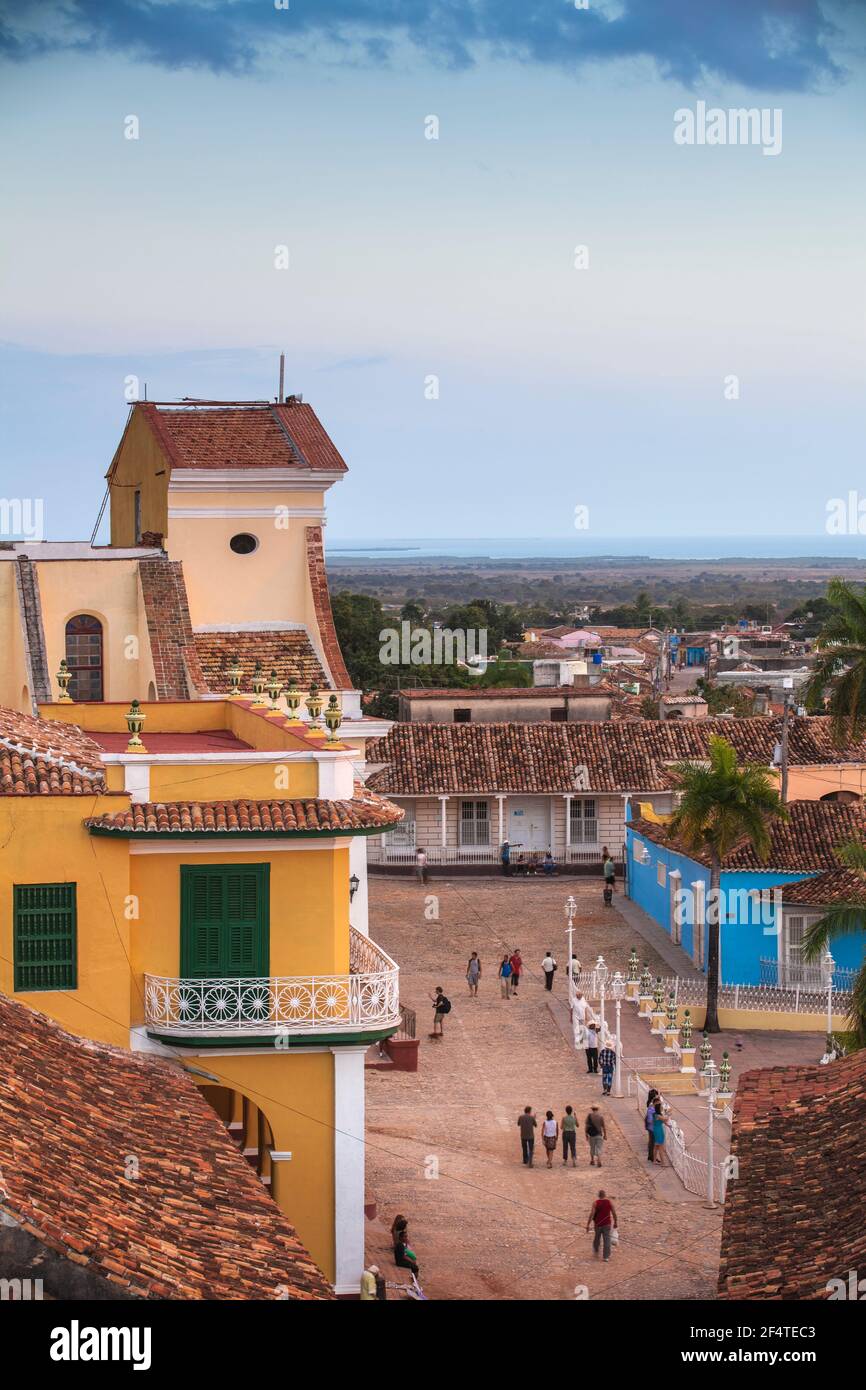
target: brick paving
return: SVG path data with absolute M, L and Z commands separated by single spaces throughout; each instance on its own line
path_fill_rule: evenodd
M 397 1211 L 410 1218 L 410 1243 L 419 1256 L 424 1289 L 433 1299 L 714 1299 L 721 1217 L 677 1185 L 657 1183 L 645 1159 L 625 1138 L 617 1116 L 633 1110 L 634 1100 L 603 1101 L 609 1136 L 602 1170 L 590 1169 L 585 1141 L 578 1137 L 578 1168 L 563 1168 L 560 1153 L 548 1172 L 539 1140 L 532 1171 L 521 1164 L 516 1118 L 526 1103 L 542 1118 L 547 1107 L 560 1119 L 567 1102 L 574 1106 L 581 1124 L 591 1102 L 601 1103 L 600 1078 L 590 1077 L 554 1019 L 539 965 L 548 946 L 561 964 L 553 994 L 564 999 L 567 950 L 563 901 L 570 891 L 578 900 L 574 951 L 585 965 L 602 952 L 613 968 L 624 966 L 633 943 L 654 973 L 667 973 L 661 958 L 615 910 L 604 910 L 598 880 L 432 879 L 426 887 L 405 879 L 373 878 L 370 883 L 370 934 L 401 963 L 401 1000 L 416 1011 L 421 1042 L 418 1074 L 367 1071 L 367 1185 L 380 1214 L 368 1224 L 368 1254 L 392 1281 L 405 1282 L 405 1272 L 394 1269 L 387 1229 Z M 585 1221 L 599 1186 L 614 1199 L 621 1221 L 621 1239 L 607 1265 L 593 1258 Z M 520 946 L 527 969 L 517 999 L 501 999 L 496 970 L 503 951 Z M 431 992 L 440 983 L 454 1003 L 442 1041 L 430 1041 Z M 484 965 L 479 999 L 470 1000 L 464 974 L 470 951 L 478 950 Z

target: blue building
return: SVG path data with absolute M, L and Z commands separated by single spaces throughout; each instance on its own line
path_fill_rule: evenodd
M 866 813 L 861 803 L 793 802 L 788 823 L 774 825 L 770 850 L 764 865 L 747 845 L 734 850 L 723 867 L 721 877 L 720 924 L 720 966 L 722 984 L 763 984 L 822 988 L 821 967 L 802 962 L 802 939 L 811 922 L 821 917 L 833 901 L 849 900 L 859 883 L 841 867 L 834 851 L 844 842 L 866 836 Z M 666 825 L 653 820 L 630 818 L 626 827 L 628 895 L 684 949 L 701 972 L 706 970 L 710 869 L 708 863 L 684 852 L 669 836 Z M 866 953 L 866 930 L 834 941 L 832 949 L 837 968 L 836 988 L 848 987 L 851 972 L 860 968 Z

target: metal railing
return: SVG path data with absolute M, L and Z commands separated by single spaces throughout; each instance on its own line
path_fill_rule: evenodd
M 501 865 L 501 846 L 494 844 L 478 846 L 425 843 L 423 847 L 426 853 L 428 866 L 469 864 Z M 396 866 L 415 866 L 418 845 L 404 837 L 392 839 L 389 835 L 368 838 L 368 863 L 373 864 L 384 864 Z M 595 865 L 601 873 L 601 847 L 593 845 L 571 845 L 551 848 L 556 865 Z M 521 850 L 521 846 L 511 845 L 512 871 L 516 877 L 520 871 L 520 856 L 534 861 L 540 873 L 545 850 Z
M 399 1007 L 401 1021 L 395 1037 L 402 1039 L 416 1039 L 416 1015 L 415 1011 L 401 1004 Z
M 801 987 L 813 993 L 827 993 L 827 984 L 819 964 L 810 964 L 761 959 L 760 964 L 761 986 L 787 989 Z M 851 991 L 857 972 L 852 969 L 836 966 L 833 972 L 832 985 L 834 993 L 840 992 L 847 993 Z
M 739 984 L 722 986 L 719 991 L 719 1006 L 739 1010 L 817 1014 L 827 1011 L 827 990 L 797 985 L 782 989 L 769 985 Z M 695 978 L 669 977 L 662 980 L 665 1002 L 672 991 L 676 1004 L 701 1006 L 706 1004 L 707 979 L 703 976 Z M 846 1014 L 851 1002 L 850 991 L 833 989 L 833 1010 L 835 1014 Z
M 207 1035 L 244 1037 L 302 1033 L 334 1033 L 384 1029 L 401 1025 L 397 964 L 374 942 L 350 927 L 350 974 L 286 977 L 178 978 L 145 975 L 145 1020 L 147 1028 L 155 1033 L 189 1036 Z

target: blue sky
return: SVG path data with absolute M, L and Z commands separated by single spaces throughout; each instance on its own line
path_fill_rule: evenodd
M 574 506 L 588 505 L 592 535 L 823 533 L 827 500 L 862 485 L 864 7 L 818 0 L 639 0 L 575 7 L 572 0 L 378 0 L 292 0 L 287 11 L 260 0 L 211 5 L 84 0 L 50 7 L 6 0 L 0 25 L 0 171 L 8 207 L 0 234 L 4 325 L 0 356 L 1 494 L 44 497 L 49 537 L 88 536 L 102 497 L 102 476 L 125 421 L 124 378 L 138 375 L 152 398 L 273 396 L 279 350 L 287 351 L 287 386 L 313 402 L 352 469 L 330 498 L 331 536 L 561 536 L 574 544 Z M 775 158 L 755 146 L 676 146 L 673 112 L 697 104 L 781 108 L 783 147 Z M 289 270 L 274 269 L 274 247 L 289 246 Z M 589 268 L 574 269 L 575 246 L 589 247 Z M 739 400 L 725 399 L 725 377 L 739 377 Z M 123 138 L 128 115 L 139 119 L 139 139 Z M 439 140 L 424 138 L 429 115 L 439 118 Z M 439 378 L 438 400 L 424 392 L 431 375 Z

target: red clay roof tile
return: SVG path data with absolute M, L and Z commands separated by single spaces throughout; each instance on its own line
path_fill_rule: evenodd
M 315 799 L 270 801 L 246 800 L 198 802 L 134 803 L 123 811 L 90 818 L 84 822 L 93 833 L 123 835 L 249 833 L 268 835 L 351 834 L 367 830 L 386 829 L 402 819 L 402 810 L 366 789 L 348 801 Z

